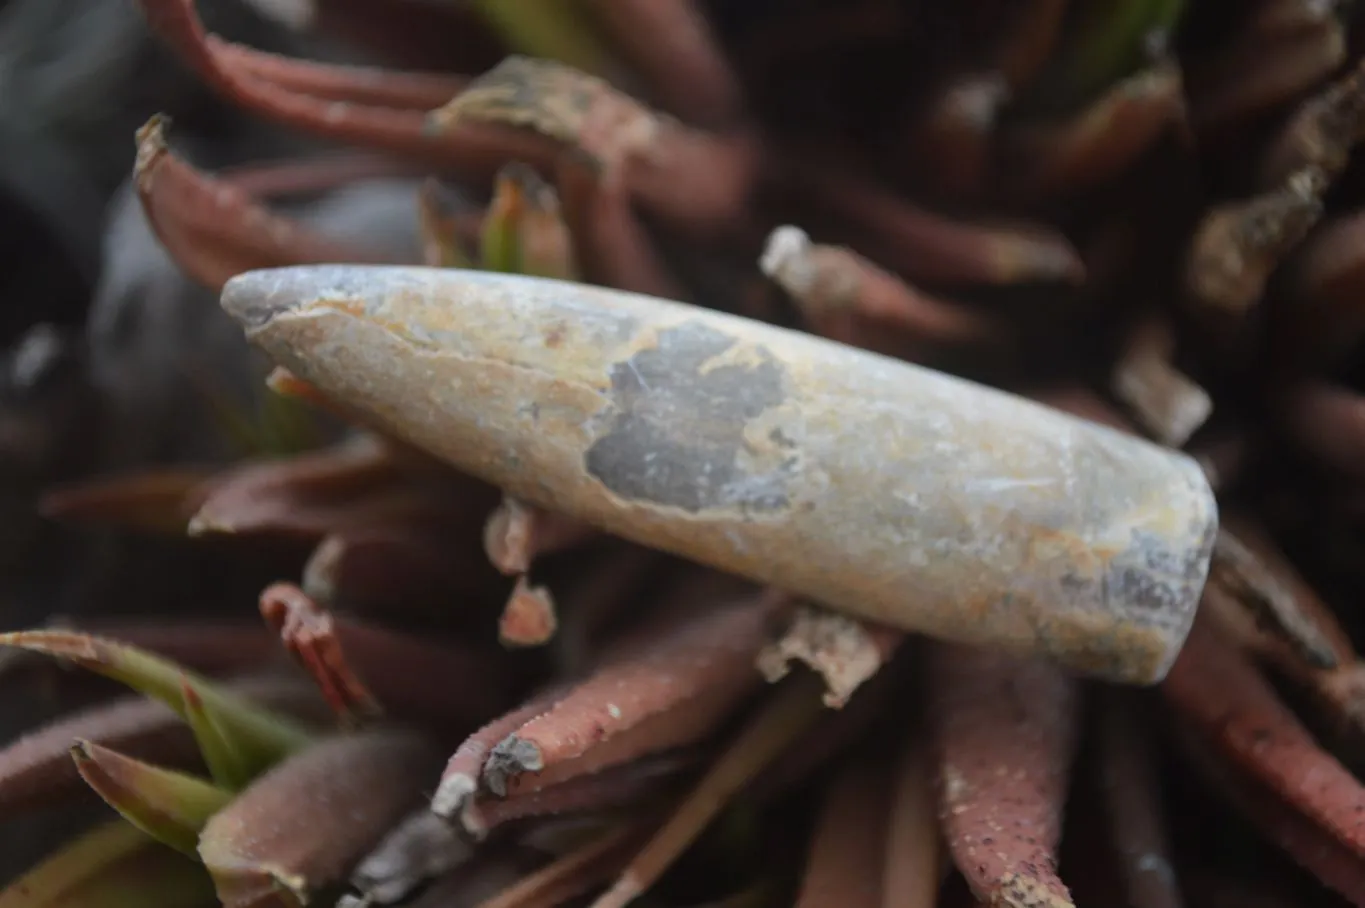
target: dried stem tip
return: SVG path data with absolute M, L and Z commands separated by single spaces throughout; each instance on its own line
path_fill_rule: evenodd
M 1161 679 L 1183 643 L 1206 578 L 1218 515 L 1213 495 L 1198 464 L 1188 457 L 997 390 L 803 334 L 665 300 L 560 281 L 427 268 L 324 266 L 255 271 L 233 278 L 222 303 L 271 358 L 331 396 L 346 400 L 392 433 L 525 501 L 554 509 L 611 533 L 901 629 L 1054 658 L 1076 671 L 1139 684 Z
M 1323 173 L 1315 168 L 1307 168 L 1292 175 L 1283 186 L 1249 200 L 1214 208 L 1202 221 L 1193 238 L 1185 273 L 1186 290 L 1193 305 L 1211 311 L 1242 315 L 1260 299 L 1267 280 L 1287 253 L 1295 248 L 1323 213 L 1321 194 L 1327 185 Z

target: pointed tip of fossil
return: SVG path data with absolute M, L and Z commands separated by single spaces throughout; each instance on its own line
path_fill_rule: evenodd
M 402 267 L 336 264 L 300 265 L 260 269 L 241 273 L 227 280 L 220 294 L 220 306 L 233 318 L 246 328 L 259 328 L 280 315 L 290 312 L 322 299 L 352 300 L 362 305 L 384 294 L 395 276 L 404 271 Z
M 523 739 L 514 734 L 507 737 L 492 749 L 482 771 L 483 784 L 491 791 L 500 797 L 506 795 L 508 780 L 526 772 L 538 772 L 544 767 L 544 761 L 540 748 L 532 742 Z
M 243 272 L 226 281 L 220 295 L 220 304 L 224 311 L 246 329 L 261 329 L 281 315 L 305 310 L 325 301 L 356 312 L 370 312 L 380 308 L 395 292 L 409 290 L 421 293 L 441 292 L 446 299 L 458 296 L 512 298 L 542 295 L 549 291 L 560 292 L 569 287 L 577 294 L 610 294 L 604 289 L 552 278 L 451 268 L 437 268 L 409 265 L 346 264 L 314 264 L 261 269 Z
M 297 307 L 307 299 L 316 295 L 317 279 L 314 269 L 303 267 L 250 271 L 237 275 L 226 282 L 221 293 L 220 304 L 229 315 L 245 327 L 260 327 L 276 316 Z

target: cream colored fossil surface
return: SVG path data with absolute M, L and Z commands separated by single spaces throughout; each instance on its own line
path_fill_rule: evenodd
M 528 502 L 582 519 L 619 536 L 798 593 L 836 609 L 939 638 L 1047 656 L 1080 673 L 1143 685 L 1163 678 L 1186 638 L 1206 580 L 1218 519 L 1214 496 L 1197 464 L 1186 456 L 1004 392 L 816 337 L 669 301 L 574 283 L 449 269 L 348 265 L 294 267 L 246 273 L 225 286 L 221 304 L 272 359 L 396 435 Z

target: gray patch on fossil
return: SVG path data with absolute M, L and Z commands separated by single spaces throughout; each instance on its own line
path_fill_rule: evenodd
M 1128 550 L 1112 561 L 1104 579 L 1105 588 L 1112 601 L 1119 602 L 1131 609 L 1145 611 L 1155 623 L 1166 623 L 1179 620 L 1197 600 L 1202 584 L 1207 556 L 1211 543 L 1199 538 L 1188 540 L 1194 544 L 1182 549 L 1173 547 L 1170 541 L 1150 532 L 1137 531 Z
M 762 347 L 752 347 L 730 361 L 715 359 L 735 347 L 737 339 L 699 322 L 688 322 L 660 332 L 657 346 L 641 351 L 610 368 L 611 396 L 615 411 L 606 430 L 586 453 L 585 469 L 619 497 L 695 512 L 732 507 L 747 512 L 773 512 L 789 507 L 787 481 L 799 455 L 790 449 L 790 440 L 778 433 L 782 443 L 770 442 L 785 453 L 769 468 L 750 470 L 745 432 L 752 420 L 785 401 L 785 369 Z

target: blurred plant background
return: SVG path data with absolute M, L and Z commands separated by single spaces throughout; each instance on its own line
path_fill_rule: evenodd
M 600 902 L 681 905 L 1365 904 L 1365 672 L 1359 664 L 1365 516 L 1365 208 L 1365 74 L 1359 6 L 1348 0 L 788 0 L 5 0 L 0 5 L 0 572 L 0 626 L 45 629 L 0 654 L 0 803 L 0 878 L 11 881 L 52 855 L 55 863 L 0 894 L 0 905 L 492 904 L 532 906 Z M 1128 692 L 863 625 L 623 543 L 515 501 L 350 424 L 350 413 L 257 358 L 216 303 L 222 282 L 247 268 L 331 261 L 404 262 L 539 274 L 652 293 L 799 328 L 1018 391 L 1198 456 L 1228 514 L 1200 624 L 1167 683 Z M 136 650 L 97 645 L 72 628 L 124 640 Z M 127 700 L 112 678 L 157 701 Z

